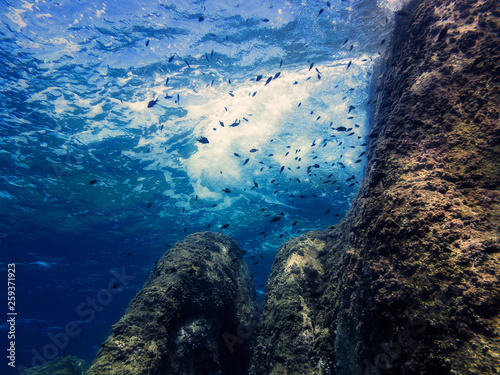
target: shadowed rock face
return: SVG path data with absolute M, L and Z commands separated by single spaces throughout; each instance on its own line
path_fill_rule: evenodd
M 288 242 L 280 248 L 269 279 L 261 320 L 262 326 L 252 361 L 252 375 L 305 374 L 495 374 L 500 372 L 500 193 L 498 189 L 500 182 L 500 3 L 496 0 L 420 0 L 409 2 L 404 9 L 408 15 L 398 16 L 391 53 L 386 59 L 384 73 L 378 78 L 367 167 L 364 181 L 346 218 L 338 225 L 323 232 L 313 232 Z
M 232 238 L 218 233 L 203 232 L 190 235 L 183 241 L 177 243 L 159 261 L 141 290 L 131 302 L 121 320 L 114 325 L 110 334 L 102 346 L 88 374 L 146 374 L 150 375 L 159 374 L 246 374 L 250 356 L 251 340 L 251 329 L 255 326 L 258 310 L 255 292 L 249 268 L 241 258 L 244 253 Z

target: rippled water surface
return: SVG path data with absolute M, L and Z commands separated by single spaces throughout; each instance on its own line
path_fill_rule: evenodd
M 24 310 L 18 321 L 18 361 L 29 366 L 35 351 L 41 351 L 48 339 L 46 335 L 58 333 L 68 321 L 83 319 L 76 308 L 107 285 L 114 271 L 127 267 L 135 278 L 113 298 L 63 351 L 91 361 L 101 341 L 144 281 L 155 262 L 169 246 L 191 233 L 206 230 L 220 231 L 234 237 L 247 252 L 260 296 L 277 247 L 287 239 L 311 229 L 323 229 L 341 220 L 360 184 L 364 166 L 369 119 L 366 111 L 373 67 L 388 44 L 399 1 L 177 1 L 2 1 L 0 8 L 0 86 L 0 226 L 1 268 L 14 261 L 18 269 L 18 305 Z

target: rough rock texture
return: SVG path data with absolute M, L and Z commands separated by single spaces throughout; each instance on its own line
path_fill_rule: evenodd
M 496 0 L 419 0 L 409 2 L 404 9 L 407 14 L 398 16 L 391 52 L 387 58 L 384 73 L 378 78 L 366 176 L 346 218 L 338 225 L 323 232 L 314 232 L 288 242 L 280 248 L 268 284 L 261 321 L 262 325 L 252 363 L 252 375 L 304 374 L 500 374 L 500 155 L 500 2 Z
M 63 356 L 65 357 L 58 358 L 52 361 L 46 363 L 41 366 L 34 367 L 26 370 L 23 373 L 23 375 L 83 375 L 88 370 L 90 366 L 85 361 L 74 356 Z
M 247 374 L 247 370 L 252 342 L 251 330 L 257 319 L 258 309 L 256 295 L 248 266 L 241 258 L 244 253 L 232 239 L 220 233 L 203 232 L 190 235 L 184 240 L 175 244 L 159 261 L 141 290 L 131 302 L 121 320 L 114 327 L 99 351 L 88 374 L 128 374 L 139 375 L 212 374 L 227 375 Z

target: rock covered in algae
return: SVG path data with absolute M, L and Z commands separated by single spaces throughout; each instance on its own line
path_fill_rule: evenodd
M 411 0 L 396 17 L 396 27 L 390 53 L 385 60 L 385 69 L 378 79 L 365 178 L 346 218 L 335 227 L 291 241 L 280 248 L 268 285 L 252 366 L 253 375 L 304 374 L 388 374 L 496 374 L 500 373 L 500 94 L 500 3 L 496 0 Z M 305 280 L 306 257 L 299 262 L 301 252 L 313 255 L 325 253 L 312 268 L 318 272 L 314 283 Z M 295 358 L 309 359 L 309 365 L 297 365 Z M 287 272 L 294 263 L 299 273 Z M 302 338 L 311 337 L 306 346 Z M 292 287 L 295 293 L 286 293 Z M 278 346 L 272 347 L 274 338 Z
M 88 375 L 107 374 L 129 374 L 133 375 L 176 374 L 246 374 L 251 352 L 251 331 L 255 325 L 258 312 L 256 295 L 248 265 L 241 259 L 244 253 L 233 239 L 220 233 L 204 232 L 190 235 L 167 251 L 154 268 L 145 284 L 129 305 L 123 317 L 112 328 L 111 332 L 96 356 Z
M 69 355 L 69 356 L 60 357 L 44 364 L 40 366 L 35 367 L 28 369 L 23 372 L 23 375 L 83 375 L 90 367 L 88 363 L 81 359 L 74 356 Z

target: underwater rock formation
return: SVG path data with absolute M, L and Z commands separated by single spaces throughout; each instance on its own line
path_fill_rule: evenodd
M 62 357 L 58 358 L 39 366 L 28 369 L 23 372 L 23 375 L 83 375 L 90 367 L 88 363 L 81 359 L 74 356 L 69 355 Z
M 280 248 L 269 279 L 251 370 L 252 375 L 305 374 L 496 374 L 500 372 L 500 92 L 500 3 L 496 0 L 411 0 L 397 16 L 392 46 L 375 89 L 368 162 L 364 180 L 348 214 L 338 225 L 323 232 L 313 232 L 288 242 Z
M 185 240 L 177 243 L 160 259 L 143 287 L 131 302 L 122 318 L 113 326 L 110 334 L 101 347 L 88 374 L 129 374 L 133 375 L 176 374 L 247 374 L 252 340 L 252 330 L 256 323 L 258 311 L 256 295 L 248 266 L 242 259 L 243 252 L 232 238 L 219 233 L 203 232 L 187 236 Z

